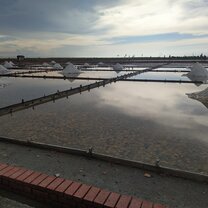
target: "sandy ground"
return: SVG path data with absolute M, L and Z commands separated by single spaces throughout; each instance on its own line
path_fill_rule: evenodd
M 144 177 L 145 171 L 139 169 L 126 167 L 96 160 L 91 160 L 87 158 L 45 150 L 20 146 L 12 144 L 0 143 L 0 162 L 12 164 L 47 173 L 53 175 L 57 173 L 62 177 L 89 184 L 124 194 L 126 194 L 149 200 L 153 202 L 159 202 L 170 206 L 173 208 L 208 208 L 208 185 L 205 184 L 177 178 L 173 177 L 162 176 L 151 172 L 147 172 L 151 175 L 151 178 Z M 8 199 L 3 198 L 3 202 Z

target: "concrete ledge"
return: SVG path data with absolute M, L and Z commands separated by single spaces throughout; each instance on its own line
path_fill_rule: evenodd
M 88 185 L 58 177 L 48 175 L 43 173 L 37 172 L 20 167 L 12 166 L 5 164 L 0 164 L 0 188 L 2 188 L 15 193 L 23 195 L 37 201 L 50 205 L 50 207 L 78 208 L 100 208 L 98 207 L 107 208 L 167 208 L 167 206 L 156 204 L 129 196 L 119 194 Z
M 208 183 L 208 175 L 198 174 L 198 173 L 180 170 L 166 167 L 162 166 L 158 166 L 138 161 L 128 160 L 120 158 L 102 154 L 94 153 L 88 150 L 88 151 L 83 150 L 79 149 L 60 146 L 43 143 L 34 142 L 15 139 L 3 137 L 0 137 L 0 142 L 3 142 L 15 144 L 23 146 L 26 146 L 34 148 L 50 150 L 68 154 L 76 155 L 80 156 L 87 157 L 94 159 L 121 165 L 131 167 L 138 168 L 143 170 L 150 171 L 175 177 L 177 177 L 194 181 Z

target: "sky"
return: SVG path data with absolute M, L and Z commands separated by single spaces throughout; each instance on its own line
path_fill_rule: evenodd
M 112 0 L 12 0 L 0 0 L 0 57 L 13 57 L 21 53 L 27 57 L 112 57 L 137 56 L 143 56 L 196 55 L 203 54 L 208 55 L 208 0 Z

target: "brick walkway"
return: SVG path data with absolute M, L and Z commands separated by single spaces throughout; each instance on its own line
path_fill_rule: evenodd
M 92 186 L 69 180 L 53 176 L 50 176 L 46 174 L 26 169 L 21 167 L 11 166 L 7 164 L 0 164 L 0 187 L 5 189 L 31 198 L 35 200 L 40 201 L 53 207 L 82 208 L 96 208 L 100 207 L 107 208 L 168 208 L 167 206 L 156 204 L 126 195 L 122 195 Z

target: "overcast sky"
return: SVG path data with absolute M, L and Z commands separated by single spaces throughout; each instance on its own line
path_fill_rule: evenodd
M 33 57 L 65 57 L 84 56 L 88 57 L 93 56 L 118 56 L 122 57 L 126 54 L 129 56 L 151 56 L 178 55 L 197 55 L 201 53 L 208 55 L 208 0 L 114 0 L 0 0 L 0 56 L 15 56 L 18 54 L 22 54 Z

